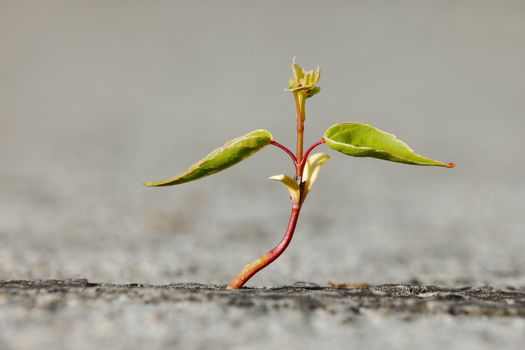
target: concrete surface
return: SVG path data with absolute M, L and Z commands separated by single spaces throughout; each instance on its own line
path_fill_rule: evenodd
M 0 306 L 4 312 L 0 316 L 0 343 L 6 349 L 30 349 L 34 348 L 77 349 L 107 348 L 118 349 L 143 348 L 160 349 L 167 348 L 202 349 L 215 348 L 254 349 L 291 347 L 310 349 L 321 343 L 331 346 L 404 349 L 417 346 L 427 349 L 440 349 L 454 342 L 455 346 L 511 348 L 519 342 L 525 328 L 525 290 L 497 290 L 489 287 L 452 289 L 433 286 L 391 284 L 356 288 L 327 288 L 311 283 L 299 282 L 291 286 L 268 288 L 245 288 L 235 291 L 226 290 L 224 285 L 209 285 L 182 283 L 159 286 L 136 284 L 123 285 L 92 283 L 86 280 L 0 281 Z M 456 331 L 461 337 L 450 340 L 450 323 L 461 328 Z M 432 340 L 420 338 L 413 331 L 417 328 L 432 335 Z M 20 332 L 19 323 L 25 324 L 23 337 L 16 339 L 11 334 Z M 476 335 L 473 342 L 469 337 L 483 331 L 483 336 Z
M 141 1 L 0 1 L 0 280 L 83 279 L 105 283 L 137 283 L 157 285 L 186 282 L 224 285 L 245 265 L 280 241 L 289 213 L 288 195 L 279 184 L 268 182 L 267 176 L 293 171 L 285 155 L 270 147 L 232 169 L 185 186 L 155 189 L 141 187 L 142 182 L 173 176 L 227 140 L 254 129 L 267 128 L 283 144 L 294 145 L 293 99 L 283 91 L 290 75 L 290 60 L 294 56 L 307 67 L 322 66 L 321 93 L 309 102 L 305 138 L 312 143 L 332 124 L 342 121 L 367 122 L 394 133 L 423 155 L 459 164 L 454 170 L 405 166 L 371 159 L 355 159 L 332 153 L 303 209 L 293 242 L 282 257 L 248 283 L 253 287 L 275 287 L 306 280 L 324 286 L 329 282 L 438 285 L 444 288 L 483 287 L 522 290 L 525 285 L 525 166 L 523 161 L 525 117 L 525 3 L 521 1 L 267 1 L 162 1 L 146 4 Z M 161 348 L 171 331 L 186 333 L 183 345 L 202 349 L 212 345 L 198 337 L 219 338 L 224 348 L 243 348 L 243 342 L 253 338 L 252 347 L 264 347 L 264 340 L 341 347 L 348 343 L 365 348 L 427 346 L 468 349 L 516 348 L 525 341 L 522 318 L 457 317 L 446 314 L 405 318 L 368 311 L 349 324 L 320 310 L 305 318 L 297 311 L 273 311 L 266 314 L 209 303 L 150 304 L 100 300 L 80 309 L 63 307 L 64 316 L 3 301 L 0 315 L 10 331 L 1 338 L 0 347 L 31 348 L 34 340 L 45 340 L 44 347 L 58 348 L 90 338 L 97 344 Z M 156 328 L 144 314 L 166 317 L 168 326 Z M 228 342 L 236 329 L 243 330 L 251 336 Z M 57 338 L 63 323 L 75 330 Z M 257 323 L 265 330 L 258 336 L 255 330 Z

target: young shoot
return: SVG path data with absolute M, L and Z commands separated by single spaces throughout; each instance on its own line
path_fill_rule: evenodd
M 318 85 L 320 77 L 320 68 L 308 72 L 296 64 L 294 59 L 292 66 L 293 74 L 286 89 L 294 98 L 296 109 L 296 126 L 297 140 L 295 152 L 273 139 L 272 134 L 266 130 L 255 130 L 228 142 L 223 146 L 216 149 L 184 172 L 174 177 L 164 181 L 144 183 L 149 187 L 155 187 L 176 185 L 196 180 L 214 174 L 232 166 L 249 157 L 268 145 L 272 145 L 284 151 L 291 158 L 295 171 L 294 177 L 283 174 L 273 176 L 269 179 L 283 183 L 288 192 L 291 200 L 291 212 L 289 222 L 282 240 L 278 245 L 246 266 L 242 270 L 228 285 L 228 289 L 239 289 L 254 275 L 277 259 L 287 248 L 293 236 L 302 206 L 319 175 L 320 168 L 330 157 L 324 153 L 311 154 L 314 149 L 323 144 L 334 150 L 350 156 L 359 157 L 371 157 L 389 161 L 412 165 L 427 166 L 454 167 L 455 163 L 445 163 L 427 158 L 417 154 L 406 144 L 395 136 L 367 124 L 356 122 L 346 122 L 333 125 L 326 130 L 323 136 L 305 150 L 303 137 L 306 117 L 306 101 L 319 93 L 321 89 Z

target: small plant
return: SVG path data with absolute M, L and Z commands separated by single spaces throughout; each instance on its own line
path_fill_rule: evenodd
M 287 147 L 274 140 L 272 134 L 265 130 L 256 130 L 234 139 L 209 154 L 180 175 L 164 181 L 144 183 L 148 187 L 169 186 L 184 183 L 217 173 L 242 161 L 268 145 L 274 145 L 288 154 L 293 162 L 295 173 L 294 178 L 283 174 L 270 177 L 270 179 L 281 182 L 289 192 L 292 204 L 290 219 L 284 237 L 277 246 L 246 266 L 233 280 L 228 286 L 229 289 L 241 288 L 251 277 L 278 258 L 288 246 L 293 236 L 301 209 L 317 178 L 321 167 L 329 158 L 328 154 L 320 153 L 310 154 L 314 149 L 323 144 L 334 150 L 350 156 L 359 157 L 372 157 L 390 161 L 414 165 L 431 166 L 454 167 L 455 163 L 444 163 L 423 157 L 417 154 L 406 144 L 393 135 L 366 124 L 354 122 L 339 123 L 329 127 L 321 138 L 304 151 L 303 144 L 303 137 L 306 115 L 305 106 L 307 100 L 320 92 L 320 88 L 317 84 L 320 78 L 320 69 L 305 72 L 303 68 L 296 64 L 295 59 L 292 65 L 293 75 L 286 90 L 291 92 L 295 100 L 297 127 L 297 142 L 295 154 Z

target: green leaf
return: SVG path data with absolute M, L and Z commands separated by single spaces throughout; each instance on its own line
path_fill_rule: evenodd
M 283 174 L 272 176 L 268 179 L 281 182 L 287 189 L 293 202 L 298 204 L 300 196 L 300 191 L 299 186 L 295 180 L 288 176 Z
M 357 157 L 372 157 L 390 161 L 414 165 L 435 166 L 441 166 L 451 168 L 456 165 L 453 163 L 445 163 L 420 156 L 413 151 L 409 146 L 392 134 L 385 132 L 374 127 L 363 123 L 347 122 L 349 123 L 342 123 L 331 126 L 325 133 L 323 139 L 329 147 L 344 154 Z
M 317 94 L 321 91 L 321 87 L 315 87 L 307 94 L 306 98 L 310 98 Z
M 273 139 L 271 133 L 265 130 L 256 130 L 234 139 L 228 142 L 222 147 L 215 149 L 204 158 L 181 174 L 168 180 L 156 182 L 149 182 L 143 185 L 151 187 L 176 185 L 199 179 L 206 176 L 212 175 L 236 164 L 252 155 L 270 143 Z
M 320 92 L 320 89 L 316 89 L 317 84 L 320 78 L 320 68 L 318 67 L 314 70 L 310 71 L 306 71 L 300 66 L 295 63 L 295 58 L 294 56 L 292 65 L 293 75 L 288 84 L 286 90 L 294 92 L 308 91 L 305 97 L 311 97 Z
M 318 177 L 321 166 L 330 158 L 327 154 L 319 152 L 309 156 L 306 162 L 305 167 L 303 173 L 303 179 L 306 183 L 306 191 L 310 191 L 313 185 Z
M 303 201 L 311 190 L 318 177 L 321 166 L 330 158 L 327 154 L 323 153 L 316 153 L 309 156 L 307 159 L 303 173 L 303 180 L 305 184 L 304 190 L 302 198 Z

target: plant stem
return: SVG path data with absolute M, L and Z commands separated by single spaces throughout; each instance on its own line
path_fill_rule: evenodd
M 294 203 L 290 216 L 289 222 L 284 236 L 280 243 L 276 247 L 269 251 L 258 259 L 247 265 L 243 269 L 228 286 L 227 289 L 236 289 L 240 288 L 254 275 L 259 271 L 270 264 L 282 254 L 289 244 L 293 236 L 299 215 L 301 209 L 301 205 L 297 203 Z
M 259 271 L 273 262 L 281 255 L 290 243 L 294 233 L 298 219 L 302 204 L 302 199 L 297 202 L 293 202 L 292 208 L 288 225 L 283 238 L 277 246 L 251 263 L 245 266 L 243 270 L 239 273 L 227 287 L 227 289 L 239 289 L 252 277 Z M 304 169 L 305 161 L 311 151 L 316 147 L 324 142 L 324 140 L 318 141 L 308 149 L 303 160 L 303 143 L 305 112 L 305 96 L 297 92 L 293 92 L 296 105 L 297 131 L 297 147 L 295 156 L 287 147 L 273 140 L 271 144 L 280 148 L 286 152 L 293 160 L 296 171 L 297 181 L 301 188 L 299 198 L 302 198 L 302 177 Z
M 301 163 L 303 156 L 303 138 L 304 132 L 305 110 L 305 97 L 298 92 L 294 92 L 294 97 L 296 105 L 297 133 L 297 146 L 296 153 L 297 163 Z M 297 170 L 297 176 L 300 177 L 301 175 Z
M 306 162 L 310 153 L 318 146 L 324 143 L 325 143 L 324 138 L 322 138 L 319 140 L 311 145 L 305 153 L 303 158 L 299 165 L 299 172 L 301 175 L 302 176 Z
M 295 155 L 291 152 L 289 148 L 274 140 L 269 143 L 281 149 L 287 153 L 292 159 L 295 165 L 296 163 L 297 165 L 297 160 Z

